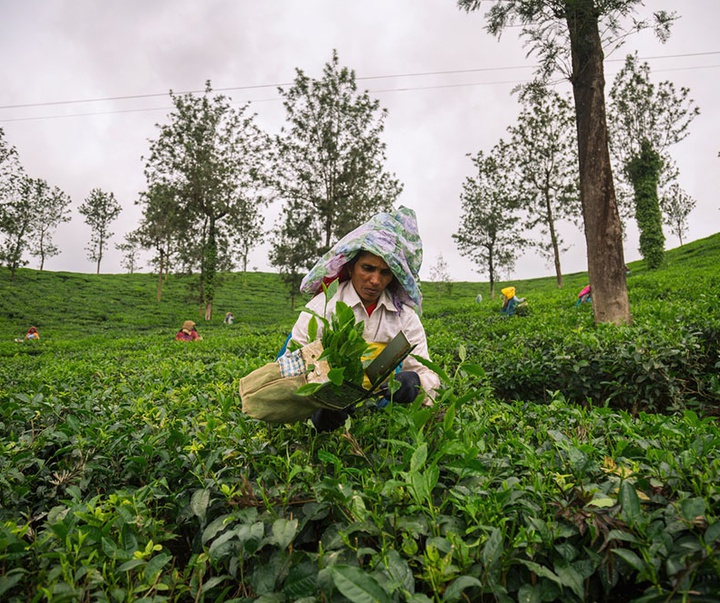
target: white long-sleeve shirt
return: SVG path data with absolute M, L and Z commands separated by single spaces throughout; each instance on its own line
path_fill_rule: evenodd
M 322 293 L 317 295 L 307 304 L 308 308 L 321 316 L 328 317 L 333 313 L 337 302 L 342 301 L 353 309 L 357 321 L 364 321 L 363 337 L 369 343 L 388 344 L 398 332 L 403 331 L 410 344 L 415 346 L 413 352 L 403 362 L 401 370 L 417 372 L 423 389 L 430 398 L 434 398 L 435 392 L 441 383 L 437 374 L 413 358 L 413 354 L 429 360 L 429 356 L 426 336 L 422 323 L 412 307 L 403 304 L 401 313 L 394 305 L 391 296 L 386 290 L 382 293 L 373 312 L 370 316 L 350 281 L 339 284 L 337 292 L 325 308 L 325 297 Z M 311 317 L 309 313 L 302 311 L 292 330 L 292 339 L 302 346 L 308 344 L 308 327 Z M 322 322 L 318 323 L 318 338 L 322 333 Z

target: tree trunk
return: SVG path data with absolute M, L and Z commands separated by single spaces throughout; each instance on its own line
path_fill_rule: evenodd
M 161 302 L 162 290 L 162 286 L 164 267 L 164 257 L 163 252 L 164 251 L 160 250 L 160 260 L 158 270 L 157 296 L 157 302 Z
M 630 324 L 631 319 L 626 282 L 622 232 L 613 183 L 608 146 L 604 90 L 603 51 L 598 26 L 598 17 L 594 0 L 574 0 L 565 2 L 572 54 L 572 82 L 577 121 L 581 200 L 587 249 L 589 280 L 593 289 L 593 310 L 596 323 Z
M 217 268 L 217 251 L 216 228 L 214 217 L 210 217 L 207 240 L 202 263 L 201 287 L 202 289 L 202 299 L 205 305 L 205 313 L 204 317 L 206 321 L 211 320 L 212 316 L 215 287 L 215 279 Z
M 545 213 L 547 217 L 547 224 L 550 236 L 556 275 L 556 279 L 558 288 L 562 288 L 563 284 L 563 278 L 561 266 L 559 245 L 558 244 L 558 236 L 556 231 L 550 198 L 549 190 L 546 188 L 544 192 L 545 200 Z
M 490 294 L 491 299 L 494 299 L 495 285 L 495 276 L 493 255 L 490 249 L 488 253 L 489 260 L 489 264 L 488 266 L 489 270 L 489 274 Z

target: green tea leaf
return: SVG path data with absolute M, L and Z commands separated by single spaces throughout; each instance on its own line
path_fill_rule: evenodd
M 468 575 L 463 575 L 455 579 L 446 590 L 443 597 L 443 602 L 452 603 L 461 600 L 464 589 L 472 587 L 482 588 L 483 584 L 475 577 Z
M 210 489 L 201 489 L 194 492 L 191 499 L 191 507 L 194 514 L 201 519 L 205 518 L 208 505 L 210 501 Z
M 311 316 L 308 326 L 308 341 L 311 342 L 315 341 L 317 339 L 318 327 L 318 322 L 316 316 Z
M 286 549 L 294 539 L 298 526 L 298 520 L 294 519 L 290 520 L 282 518 L 278 518 L 272 525 L 272 533 L 275 543 L 282 549 Z
M 619 499 L 622 506 L 622 515 L 627 520 L 630 525 L 634 525 L 640 516 L 641 514 L 641 508 L 639 498 L 633 485 L 627 481 L 623 481 L 620 487 L 620 495 Z
M 503 541 L 501 531 L 497 528 L 493 528 L 488 539 L 485 543 L 481 555 L 482 560 L 486 566 L 492 566 L 499 560 L 502 550 Z
M 331 368 L 328 372 L 328 377 L 329 381 L 338 386 L 342 385 L 344 380 L 345 367 L 339 367 L 337 368 Z
M 616 549 L 611 550 L 616 555 L 621 558 L 629 565 L 637 571 L 640 572 L 644 571 L 645 567 L 645 564 L 641 558 L 637 554 L 632 551 L 628 549 Z
M 427 457 L 428 448 L 426 443 L 423 443 L 416 448 L 412 455 L 410 463 L 410 472 L 416 472 L 423 468 L 425 464 Z
M 375 578 L 357 567 L 339 564 L 331 567 L 333 582 L 343 596 L 353 603 L 391 603 L 392 599 L 385 591 Z

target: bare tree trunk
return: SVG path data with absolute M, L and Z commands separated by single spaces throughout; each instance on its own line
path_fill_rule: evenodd
M 552 209 L 549 190 L 546 188 L 544 192 L 545 200 L 545 211 L 547 218 L 547 223 L 550 236 L 556 275 L 556 279 L 558 288 L 562 288 L 563 284 L 563 278 L 561 266 L 559 245 L 558 244 L 558 237 L 555 226 L 555 220 Z
M 589 280 L 593 289 L 593 310 L 596 323 L 630 324 L 631 318 L 626 284 L 622 232 L 613 183 L 607 139 L 607 128 L 604 93 L 603 53 L 598 26 L 598 14 L 594 6 L 594 0 L 576 0 L 566 4 L 572 54 L 572 81 L 577 120 L 581 199 L 587 248 Z
M 164 259 L 162 249 L 160 252 L 160 260 L 158 270 L 157 296 L 157 302 L 161 302 L 162 290 L 162 285 L 164 268 L 164 264 L 165 260 Z

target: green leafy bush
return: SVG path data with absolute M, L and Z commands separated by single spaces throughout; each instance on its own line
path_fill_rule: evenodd
M 621 328 L 593 326 L 590 307 L 574 308 L 574 292 L 557 290 L 551 280 L 521 284 L 532 311 L 526 316 L 500 320 L 498 303 L 474 304 L 478 284 L 457 284 L 440 298 L 428 294 L 424 319 L 435 369 L 443 381 L 434 406 L 392 404 L 384 411 L 360 410 L 349 419 L 349 430 L 318 435 L 308 424 L 269 425 L 242 415 L 237 387 L 240 378 L 275 356 L 295 316 L 281 307 L 268 309 L 257 323 L 203 325 L 204 340 L 190 344 L 171 341 L 179 316 L 189 315 L 190 301 L 148 327 L 148 305 L 132 314 L 132 302 L 119 300 L 124 317 L 91 324 L 43 309 L 49 325 L 68 322 L 32 346 L 0 341 L 0 599 L 9 603 L 73 601 L 399 601 L 413 603 L 468 601 L 713 601 L 720 590 L 720 432 L 716 417 L 718 395 L 718 284 L 712 274 L 720 251 L 715 239 L 668 254 L 667 266 L 651 273 L 634 266 L 629 283 L 634 325 Z M 29 297 L 11 312 L 24 318 L 34 311 Z M 586 275 L 569 275 L 568 287 L 584 287 Z M 88 314 L 100 315 L 103 304 L 89 302 Z M 258 291 L 271 285 L 255 274 Z

